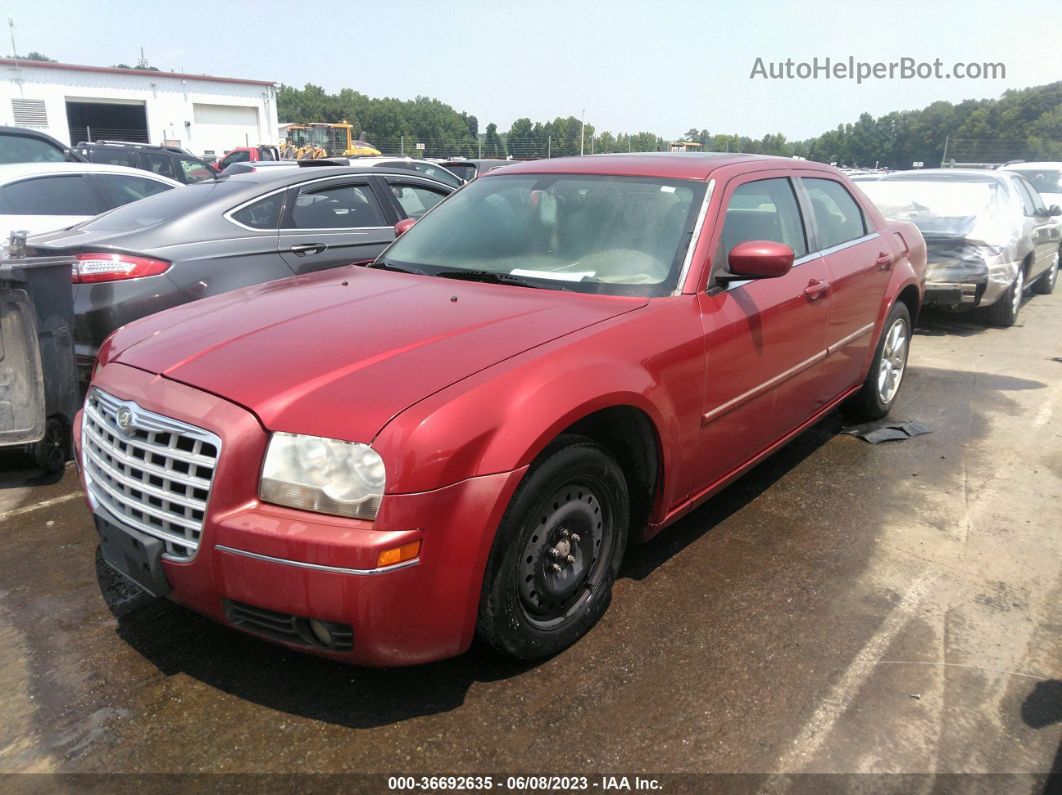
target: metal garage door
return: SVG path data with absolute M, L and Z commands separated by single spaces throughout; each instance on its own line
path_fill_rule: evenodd
M 205 104 L 195 103 L 193 107 L 194 126 L 191 132 L 190 144 L 194 151 L 201 152 L 211 151 L 220 154 L 234 147 L 273 142 L 259 140 L 263 134 L 259 128 L 258 107 Z
M 256 107 L 216 105 L 195 103 L 194 108 L 194 120 L 196 124 L 224 125 L 249 127 L 257 129 L 258 121 L 258 112 Z

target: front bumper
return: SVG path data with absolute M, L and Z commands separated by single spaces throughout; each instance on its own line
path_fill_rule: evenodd
M 487 557 L 504 509 L 523 474 L 523 469 L 468 479 L 427 493 L 386 495 L 375 523 L 322 515 L 261 503 L 256 496 L 259 470 L 268 436 L 253 414 L 220 398 L 114 362 L 98 372 L 95 386 L 152 411 L 210 430 L 222 438 L 222 451 L 213 480 L 203 530 L 195 556 L 189 562 L 162 561 L 172 599 L 220 621 L 294 648 L 366 665 L 408 665 L 449 657 L 464 651 L 473 639 L 481 585 Z M 336 651 L 306 643 L 302 637 L 256 631 L 244 608 L 287 615 L 297 623 L 311 619 L 352 628 L 353 640 L 350 651 Z M 378 552 L 416 540 L 422 544 L 416 561 L 376 570 Z M 81 414 L 75 422 L 74 435 L 80 461 Z

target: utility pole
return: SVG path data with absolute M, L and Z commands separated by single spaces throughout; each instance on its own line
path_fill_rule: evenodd
M 13 18 L 9 17 L 9 25 L 11 41 L 12 53 L 12 58 L 17 58 L 17 51 L 15 41 L 15 24 Z
M 551 133 L 547 138 L 547 159 L 551 158 Z
M 585 109 L 583 109 L 581 119 L 581 126 L 580 133 L 581 137 L 580 144 L 580 156 L 584 155 L 584 141 L 585 119 Z
M 950 135 L 946 135 L 944 150 L 942 157 L 941 167 L 945 167 L 947 160 L 947 152 L 949 144 L 950 139 Z

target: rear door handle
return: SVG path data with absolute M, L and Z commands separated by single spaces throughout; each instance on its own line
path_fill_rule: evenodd
M 875 262 L 879 270 L 890 270 L 894 262 L 894 257 L 890 254 L 882 252 L 877 257 Z
M 810 301 L 814 301 L 823 295 L 827 293 L 830 285 L 829 281 L 819 280 L 812 280 L 804 290 L 804 294 Z
M 308 244 L 291 246 L 290 251 L 298 256 L 305 256 L 309 254 L 317 254 L 326 250 L 328 246 L 326 244 L 317 243 L 313 244 Z

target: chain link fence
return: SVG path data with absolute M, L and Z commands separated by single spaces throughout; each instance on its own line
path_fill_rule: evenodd
M 1004 140 L 948 139 L 942 159 L 942 165 L 946 167 L 995 167 L 1017 159 L 1028 162 L 1041 161 L 1062 161 L 1062 141 L 1029 138 L 1025 140 Z

